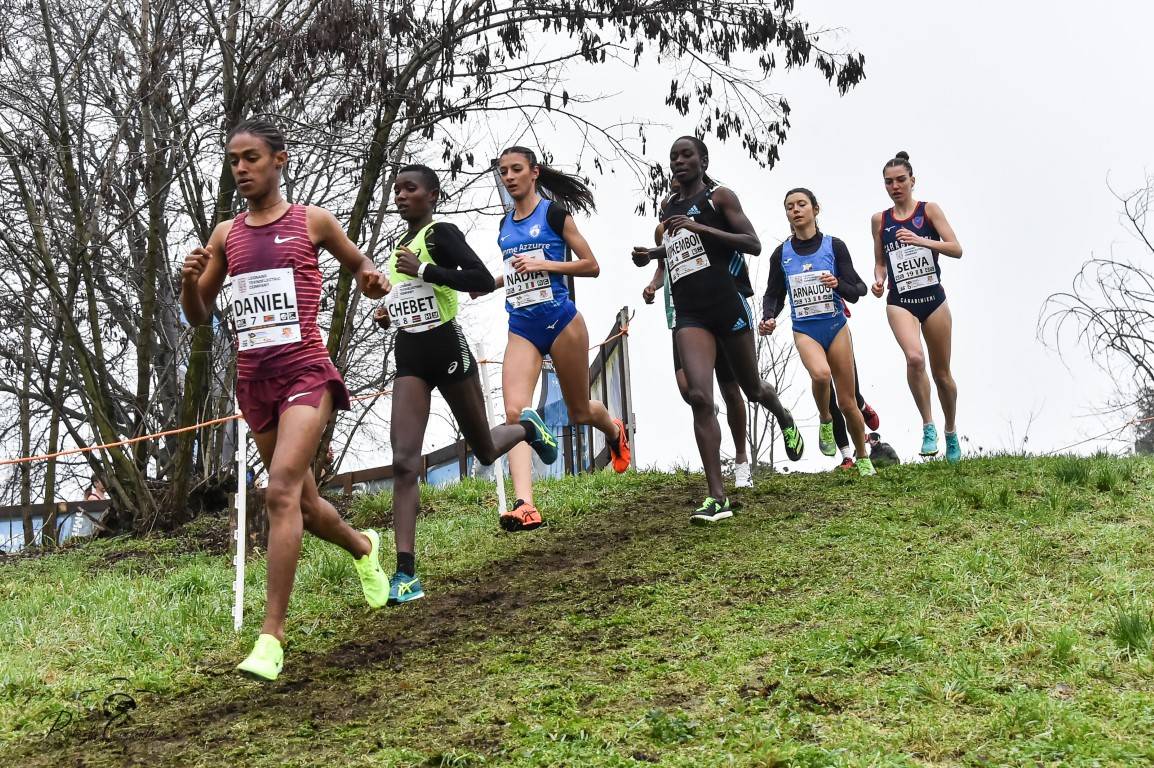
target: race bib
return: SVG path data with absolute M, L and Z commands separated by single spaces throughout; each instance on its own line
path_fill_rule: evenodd
M 831 274 L 827 269 L 793 274 L 789 276 L 790 294 L 795 317 L 801 319 L 837 314 L 838 309 L 833 289 L 823 284 L 820 278 Z
M 537 249 L 518 254 L 504 260 L 504 283 L 506 299 L 513 308 L 520 308 L 552 301 L 553 295 L 551 279 L 549 273 L 542 271 L 526 273 L 518 273 L 512 266 L 513 260 L 518 257 L 545 258 L 544 250 Z
M 700 238 L 697 234 L 682 228 L 674 234 L 665 238 L 667 272 L 670 276 L 671 282 L 676 283 L 679 279 L 709 267 L 710 263 Z
M 918 289 L 939 284 L 936 265 L 932 251 L 920 246 L 906 245 L 891 250 L 888 255 L 896 286 L 899 294 L 905 293 Z
M 391 322 L 394 326 L 404 331 L 416 333 L 430 330 L 443 324 L 439 307 L 433 286 L 418 278 L 395 284 L 385 300 Z
M 293 269 L 288 267 L 251 272 L 234 277 L 232 284 L 232 314 L 237 333 L 239 350 L 243 351 L 300 342 L 301 334 Z

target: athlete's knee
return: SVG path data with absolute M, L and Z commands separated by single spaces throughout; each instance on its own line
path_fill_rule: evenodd
M 712 394 L 695 387 L 688 387 L 685 392 L 684 397 L 685 401 L 695 410 L 704 409 L 712 410 L 713 402 Z
M 393 472 L 395 480 L 401 482 L 412 481 L 418 476 L 421 469 L 421 456 L 419 452 L 397 451 L 394 447 L 393 464 Z
M 736 382 L 728 382 L 719 386 L 723 400 L 726 406 L 729 411 L 741 411 L 744 407 L 741 389 Z
M 505 411 L 506 421 L 507 424 L 518 424 L 521 420 L 522 408 L 507 406 Z
M 832 384 L 832 371 L 827 367 L 823 369 L 817 369 L 811 372 L 811 379 L 814 384 L 824 386 L 828 386 Z
M 952 388 L 956 386 L 951 372 L 948 368 L 942 369 L 935 368 L 932 372 L 934 380 L 938 388 Z
M 265 504 L 267 513 L 273 517 L 289 513 L 300 503 L 300 486 L 275 476 L 270 478 L 265 491 Z
M 844 395 L 840 392 L 837 392 L 836 400 L 838 408 L 843 415 L 847 423 L 852 423 L 855 413 L 860 418 L 862 413 L 858 408 L 856 398 L 852 395 Z
M 907 367 L 910 372 L 924 372 L 926 368 L 926 364 L 924 352 L 920 350 L 908 352 L 906 354 Z
M 485 466 L 490 466 L 500 457 L 494 445 L 471 445 L 476 460 Z

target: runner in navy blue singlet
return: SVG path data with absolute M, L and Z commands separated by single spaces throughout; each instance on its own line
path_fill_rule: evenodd
M 875 280 L 871 290 L 879 298 L 888 287 L 887 314 L 892 330 L 906 358 L 908 382 L 923 423 L 922 456 L 935 456 L 938 452 L 938 434 L 933 420 L 929 379 L 926 373 L 926 351 L 944 415 L 947 461 L 956 462 L 962 457 L 955 424 L 957 389 L 950 367 L 952 336 L 952 317 L 941 282 L 940 255 L 961 258 L 963 249 L 941 208 L 936 204 L 917 201 L 913 195 L 916 182 L 908 154 L 900 151 L 883 169 L 886 190 L 894 204 L 890 209 L 873 215 L 871 223 L 875 250 Z M 922 337 L 927 343 L 923 351 Z

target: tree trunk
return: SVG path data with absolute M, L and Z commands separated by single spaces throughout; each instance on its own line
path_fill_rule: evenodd
M 19 399 L 20 456 L 25 457 L 31 455 L 30 391 L 33 360 L 32 340 L 32 311 L 30 293 L 26 299 L 22 339 L 23 355 L 21 391 Z M 30 510 L 31 496 L 31 464 L 26 462 L 19 465 L 19 489 L 20 503 L 23 507 L 22 516 L 24 543 L 24 548 L 31 548 L 35 542 L 35 533 L 32 515 Z

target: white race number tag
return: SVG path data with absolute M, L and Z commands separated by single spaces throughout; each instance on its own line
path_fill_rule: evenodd
M 667 268 L 672 284 L 686 276 L 709 267 L 710 263 L 700 237 L 695 233 L 685 229 L 681 229 L 672 235 L 666 235 L 665 240 Z
M 391 322 L 395 327 L 408 332 L 422 332 L 430 330 L 443 324 L 439 307 L 433 286 L 418 278 L 395 284 L 385 300 Z
M 287 267 L 257 271 L 235 276 L 232 282 L 232 311 L 238 338 L 238 347 L 241 351 L 301 342 L 301 334 L 293 268 Z
M 924 247 L 913 245 L 906 245 L 891 250 L 888 255 L 898 293 L 902 294 L 918 289 L 939 284 L 936 267 L 932 251 Z
M 504 260 L 504 283 L 506 299 L 513 308 L 520 308 L 552 301 L 553 295 L 551 279 L 549 273 L 542 271 L 523 273 L 518 273 L 512 265 L 513 260 L 518 257 L 545 258 L 545 253 L 541 248 L 516 254 Z
M 838 311 L 832 289 L 821 282 L 821 278 L 831 274 L 827 269 L 793 274 L 789 276 L 790 294 L 795 316 L 799 319 L 830 315 L 835 315 Z

